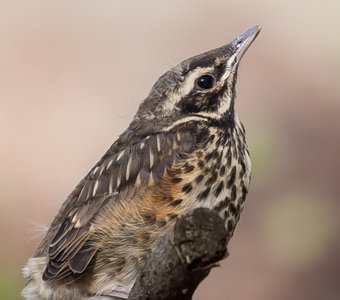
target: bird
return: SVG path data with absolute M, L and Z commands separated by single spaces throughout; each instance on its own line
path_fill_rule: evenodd
M 126 298 L 144 264 L 163 236 L 172 228 L 177 218 L 199 207 L 206 207 L 217 212 L 224 219 L 229 239 L 232 236 L 241 213 L 251 180 L 251 161 L 245 138 L 245 130 L 235 110 L 236 86 L 239 63 L 247 50 L 259 34 L 261 26 L 255 25 L 223 46 L 189 58 L 163 74 L 152 87 L 150 93 L 142 102 L 128 127 L 74 189 L 60 208 L 36 251 L 23 268 L 25 283 L 22 295 L 27 300 L 71 300 L 102 295 L 113 295 Z

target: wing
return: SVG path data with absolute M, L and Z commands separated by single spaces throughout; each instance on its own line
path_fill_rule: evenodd
M 49 260 L 43 276 L 43 280 L 53 280 L 62 279 L 67 282 L 73 281 L 75 277 L 83 273 L 97 251 L 91 242 L 91 237 L 94 232 L 92 225 L 99 211 L 104 208 L 107 203 L 118 200 L 123 202 L 126 197 L 138 194 L 141 189 L 145 189 L 152 173 L 152 180 L 156 183 L 162 176 L 167 168 L 193 150 L 195 143 L 195 137 L 193 133 L 182 129 L 176 131 L 156 134 L 142 138 L 128 146 L 120 147 L 113 146 L 90 172 L 80 183 L 62 206 L 51 226 L 50 230 L 44 243 L 47 248 L 47 253 Z

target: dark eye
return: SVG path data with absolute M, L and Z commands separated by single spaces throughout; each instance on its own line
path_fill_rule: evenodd
M 215 80 L 215 79 L 212 75 L 206 74 L 201 76 L 197 79 L 196 84 L 199 88 L 204 89 L 210 89 L 214 86 Z

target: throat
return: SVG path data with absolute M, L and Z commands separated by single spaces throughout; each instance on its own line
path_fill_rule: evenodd
M 209 126 L 220 128 L 223 130 L 232 129 L 235 127 L 235 116 L 234 111 L 229 111 L 229 110 L 221 114 L 221 115 L 215 112 L 202 112 L 194 114 L 194 116 L 203 118 L 204 119 L 209 122 Z

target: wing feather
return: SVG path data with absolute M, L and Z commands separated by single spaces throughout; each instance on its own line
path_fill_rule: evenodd
M 81 250 L 76 253 L 69 261 L 69 265 L 71 270 L 75 273 L 83 273 L 86 268 L 89 262 L 95 254 L 96 253 L 96 249 L 94 249 L 90 243 L 85 243 L 81 249 Z
M 145 137 L 131 145 L 115 149 L 110 149 L 107 153 L 82 181 L 70 196 L 62 207 L 51 226 L 49 240 L 41 243 L 48 246 L 47 252 L 49 260 L 43 275 L 43 280 L 53 280 L 62 279 L 66 282 L 71 282 L 84 272 L 97 251 L 91 240 L 91 226 L 94 222 L 98 212 L 109 202 L 121 200 L 142 188 L 151 178 L 155 181 L 162 177 L 166 169 L 170 168 L 174 161 L 192 150 L 194 143 L 194 136 L 189 132 L 169 132 Z

